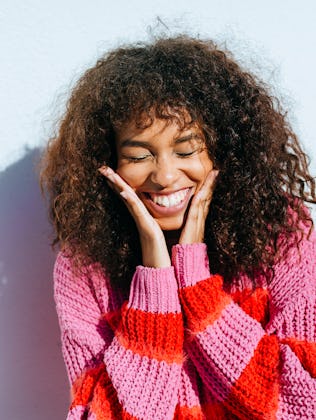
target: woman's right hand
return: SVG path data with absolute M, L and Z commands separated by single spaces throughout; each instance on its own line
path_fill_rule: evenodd
M 111 188 L 119 194 L 122 198 L 134 219 L 138 229 L 142 249 L 143 265 L 146 266 L 158 268 L 171 266 L 171 262 L 163 232 L 155 219 L 150 214 L 145 206 L 131 187 L 114 171 L 110 167 L 102 166 L 99 170 L 101 174 L 105 176 Z

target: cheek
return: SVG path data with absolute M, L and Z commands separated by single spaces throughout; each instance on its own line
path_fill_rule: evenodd
M 124 165 L 122 166 L 118 166 L 117 170 L 116 171 L 132 188 L 136 188 L 141 185 L 144 181 L 145 178 L 144 171 L 140 170 L 142 169 L 136 165 L 130 166 L 132 165 Z
M 198 160 L 196 162 L 192 163 L 191 170 L 192 177 L 195 178 L 196 182 L 198 182 L 199 185 L 203 184 L 204 181 L 208 174 L 213 168 L 213 163 L 209 158 L 208 156 L 200 156 Z

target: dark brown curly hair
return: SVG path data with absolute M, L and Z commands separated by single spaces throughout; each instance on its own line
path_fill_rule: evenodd
M 308 171 L 308 161 L 277 100 L 270 94 L 267 86 L 237 64 L 230 53 L 217 48 L 215 43 L 185 36 L 162 38 L 150 43 L 117 48 L 98 60 L 95 66 L 86 71 L 73 90 L 56 135 L 50 141 L 42 159 L 41 183 L 50 200 L 50 214 L 56 233 L 54 242 L 73 256 L 79 267 L 92 262 L 98 263 L 110 277 L 113 283 L 127 288 L 136 265 L 142 262 L 136 226 L 124 203 L 113 193 L 97 169 L 104 164 L 116 168 L 115 131 L 129 121 L 136 121 L 139 126 L 150 124 L 154 117 L 180 120 L 186 109 L 193 122 L 198 121 L 204 133 L 210 157 L 220 171 L 206 223 L 205 238 L 213 270 L 222 274 L 228 283 L 237 273 L 245 272 L 253 279 L 256 272 L 269 273 L 277 256 L 278 241 L 281 236 L 287 238 L 295 233 L 296 243 L 300 242 L 301 223 L 312 228 L 313 223 L 303 203 L 315 203 L 315 183 Z

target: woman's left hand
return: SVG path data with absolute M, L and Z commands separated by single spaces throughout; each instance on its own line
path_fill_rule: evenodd
M 203 242 L 204 238 L 205 225 L 205 221 L 208 214 L 210 204 L 215 186 L 215 181 L 219 171 L 214 169 L 212 169 L 207 176 L 200 190 L 193 197 L 188 213 L 186 222 L 184 227 L 181 233 L 179 241 L 180 244 L 189 244 Z

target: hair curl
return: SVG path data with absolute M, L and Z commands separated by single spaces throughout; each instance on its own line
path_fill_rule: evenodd
M 135 223 L 125 206 L 107 185 L 97 169 L 103 164 L 116 168 L 115 130 L 133 119 L 140 126 L 154 117 L 168 119 L 179 118 L 186 109 L 193 121 L 198 121 L 205 135 L 209 155 L 220 171 L 206 223 L 205 238 L 213 269 L 222 274 L 228 282 L 239 272 L 247 273 L 252 279 L 258 270 L 265 273 L 271 268 L 277 255 L 277 243 L 281 234 L 288 238 L 295 232 L 301 232 L 301 222 L 311 227 L 313 223 L 303 203 L 315 203 L 315 183 L 308 171 L 308 161 L 278 102 L 269 92 L 267 86 L 237 64 L 229 52 L 221 50 L 211 41 L 204 41 L 186 36 L 180 36 L 173 38 L 159 39 L 152 43 L 122 47 L 108 53 L 83 75 L 73 90 L 57 134 L 49 143 L 42 160 L 41 182 L 50 199 L 50 214 L 56 233 L 55 241 L 74 256 L 79 266 L 91 262 L 98 262 L 110 277 L 113 283 L 127 288 L 135 265 L 141 263 L 141 252 Z M 301 239 L 296 233 L 296 244 Z

